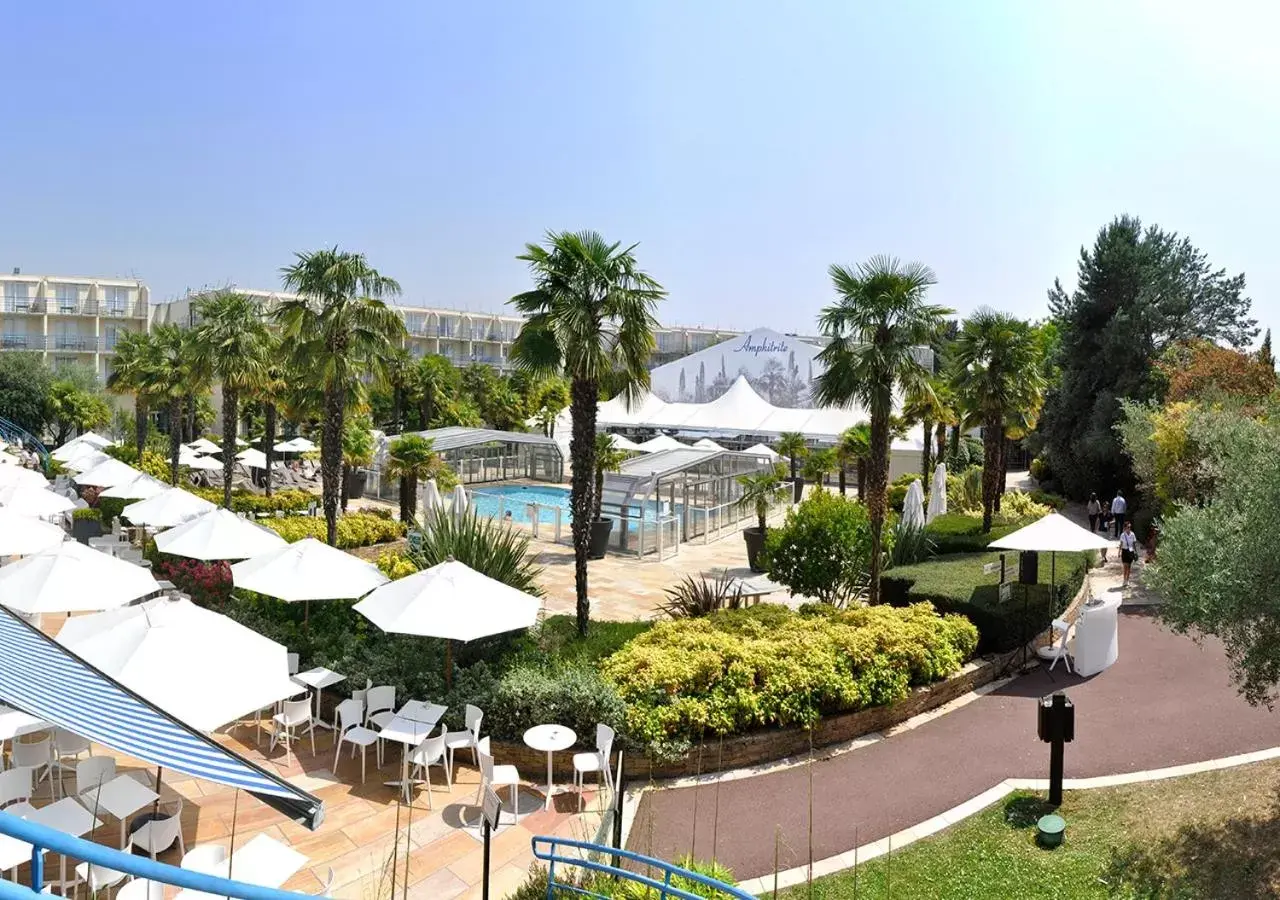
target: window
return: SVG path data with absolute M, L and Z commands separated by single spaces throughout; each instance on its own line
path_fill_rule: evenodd
M 106 314 L 116 316 L 125 316 L 129 303 L 129 291 L 128 287 L 108 286 L 103 289 L 104 306 Z
M 29 308 L 30 296 L 30 284 L 23 282 L 6 282 L 4 286 L 4 307 L 9 310 L 24 309 Z
M 71 285 L 55 285 L 55 296 L 58 311 L 62 313 L 72 313 L 77 312 L 79 296 L 79 290 L 77 286 Z
M 108 324 L 104 326 L 103 331 L 104 349 L 109 350 L 114 350 L 120 336 L 126 330 L 117 325 Z

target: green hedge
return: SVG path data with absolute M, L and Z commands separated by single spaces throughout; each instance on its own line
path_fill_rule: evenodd
M 339 516 L 337 523 L 337 548 L 351 549 L 394 541 L 404 536 L 407 529 L 403 523 L 372 512 L 355 512 Z M 327 537 L 326 519 L 306 516 L 289 516 L 291 517 L 262 519 L 260 523 L 274 530 L 290 543 L 310 537 L 325 541 Z
M 233 512 L 259 514 L 280 511 L 288 513 L 299 513 L 307 510 L 312 503 L 319 503 L 320 497 L 303 490 L 291 489 L 275 491 L 271 497 L 242 489 L 236 489 L 232 491 L 231 508 Z M 221 507 L 223 500 L 223 490 L 218 488 L 187 487 L 192 493 Z
M 925 527 L 926 534 L 933 542 L 935 555 L 939 556 L 952 554 L 981 552 L 991 542 L 1007 535 L 1018 529 L 1021 525 L 1007 525 L 993 526 L 992 530 L 984 534 L 981 530 L 982 522 L 981 517 L 955 513 L 950 513 L 937 517 Z
M 897 607 L 926 602 L 932 603 L 939 612 L 961 614 L 973 622 L 980 634 L 978 653 L 1005 652 L 1044 630 L 1062 607 L 1078 590 L 1092 561 L 1092 554 L 1057 553 L 1056 565 L 1048 552 L 1039 554 L 1038 585 L 1013 585 L 1011 601 L 1001 604 L 998 589 L 999 573 L 983 574 L 983 564 L 1000 561 L 1000 552 L 953 554 L 952 556 L 890 570 L 882 578 L 882 600 Z M 1017 581 L 1018 554 L 1010 552 L 1006 554 L 1008 580 Z M 1057 601 L 1051 597 L 1050 581 L 1056 573 Z

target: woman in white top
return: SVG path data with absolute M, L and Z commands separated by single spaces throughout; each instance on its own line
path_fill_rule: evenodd
M 1119 539 L 1123 569 L 1123 584 L 1127 585 L 1130 578 L 1131 566 L 1136 558 L 1138 543 L 1136 536 L 1133 532 L 1131 522 L 1126 522 Z

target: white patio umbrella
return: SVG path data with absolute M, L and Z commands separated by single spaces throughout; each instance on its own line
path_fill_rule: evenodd
M 221 448 L 220 446 L 207 438 L 202 437 L 184 446 L 189 449 L 198 453 L 207 454 L 219 452 Z
M 278 451 L 285 452 L 303 453 L 313 451 L 318 446 L 311 441 L 301 436 L 298 436 L 287 441 L 284 441 L 275 445 L 274 449 Z
M 158 534 L 155 538 L 157 549 L 165 553 L 203 560 L 232 560 L 245 559 L 286 545 L 285 540 L 272 530 L 242 518 L 229 510 L 218 508 Z
M 178 488 L 170 488 L 149 498 L 128 505 L 123 508 L 122 513 L 129 521 L 137 525 L 148 525 L 160 528 L 174 527 L 215 509 L 214 504 L 185 490 Z
M 262 451 L 256 448 L 249 448 L 240 452 L 236 455 L 236 459 L 248 466 L 254 468 L 265 469 L 267 465 L 266 456 Z
M 82 486 L 111 487 L 131 480 L 142 474 L 141 471 L 114 458 L 109 459 L 78 475 L 73 476 L 73 481 Z
M 696 448 L 712 450 L 723 451 L 725 448 L 709 438 L 703 438 L 696 441 L 693 445 Z
M 152 497 L 171 489 L 171 485 L 144 473 L 140 473 L 137 477 L 108 488 L 101 492 L 99 496 L 111 498 L 140 500 Z
M 641 450 L 638 444 L 621 435 L 615 434 L 609 434 L 611 445 L 615 450 L 622 451 L 633 451 L 637 452 Z
M 190 469 L 201 471 L 221 471 L 223 468 L 223 462 L 210 456 L 196 455 L 191 455 L 180 455 L 179 462 L 180 466 L 184 466 Z
M 11 485 L 0 489 L 0 505 L 17 514 L 42 519 L 46 519 L 69 511 L 75 508 L 75 502 L 61 495 L 42 487 L 19 485 Z
M 40 472 L 19 466 L 5 466 L 0 468 L 0 487 L 18 486 L 31 487 L 38 489 L 48 488 L 49 483 Z
M 924 499 L 920 480 L 916 479 L 910 483 L 905 496 L 902 523 L 905 527 L 919 529 L 925 526 Z
M 469 501 L 465 490 L 461 484 L 457 484 L 454 489 L 451 496 L 450 509 L 451 514 L 456 518 L 460 520 L 467 512 Z
M 65 461 L 73 456 L 86 450 L 101 450 L 105 447 L 113 444 L 110 440 L 90 431 L 75 438 L 53 451 L 50 455 L 60 461 Z
M 757 444 L 748 448 L 743 452 L 749 454 L 767 457 L 772 460 L 779 460 L 779 454 L 771 448 L 763 444 Z
M 926 523 L 931 522 L 940 515 L 945 515 L 947 511 L 947 504 L 946 481 L 947 472 L 945 463 L 938 463 L 934 471 L 926 516 Z
M 375 565 L 313 538 L 307 538 L 233 564 L 231 568 L 234 586 L 291 602 L 337 599 L 358 599 L 389 580 Z
M 377 588 L 353 607 L 385 632 L 441 638 L 465 642 L 491 635 L 530 627 L 535 624 L 542 604 L 541 600 L 473 570 L 464 564 L 450 560 Z M 451 659 L 446 659 L 446 678 L 451 676 Z
M 114 441 L 91 430 L 78 435 L 71 443 L 82 443 L 91 445 L 98 449 L 114 445 Z
M 46 613 L 95 611 L 119 607 L 139 598 L 159 591 L 160 587 L 148 569 L 88 547 L 76 541 L 65 541 L 48 550 L 28 556 L 16 563 L 0 568 L 0 604 L 27 615 Z
M 287 648 L 224 616 L 199 607 L 185 599 L 159 598 L 92 616 L 73 617 L 64 624 L 56 641 L 129 689 L 196 729 L 208 732 L 299 692 L 299 686 L 288 679 Z
M 106 453 L 90 448 L 86 445 L 83 452 L 77 453 L 68 460 L 63 462 L 63 467 L 73 472 L 85 472 L 111 459 Z
M 18 514 L 7 508 L 0 507 L 0 556 L 25 556 L 56 548 L 66 539 L 67 535 L 62 528 L 54 524 Z M 0 567 L 0 572 L 6 571 Z

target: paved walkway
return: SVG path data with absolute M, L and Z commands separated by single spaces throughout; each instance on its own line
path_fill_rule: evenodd
M 713 784 L 648 792 L 641 803 L 629 839 L 630 848 L 671 860 L 692 852 L 698 858 L 716 857 L 742 880 L 774 871 L 776 837 L 779 869 L 804 865 L 809 859 L 810 824 L 812 820 L 812 859 L 818 860 L 888 836 L 956 806 L 1009 777 L 1047 778 L 1048 750 L 1036 737 L 1036 697 L 1066 688 L 1077 709 L 1076 741 L 1066 749 L 1066 775 L 1075 778 L 1125 773 L 1203 761 L 1280 745 L 1280 718 L 1241 699 L 1230 683 L 1228 666 L 1220 643 L 1210 640 L 1201 645 L 1167 630 L 1152 617 L 1149 607 L 1125 605 L 1121 612 L 1119 661 L 1107 671 L 1088 679 L 1039 669 L 951 713 L 868 746 L 809 765 Z M 1094 575 L 1095 591 L 1118 589 L 1118 565 L 1113 556 L 1101 577 Z

